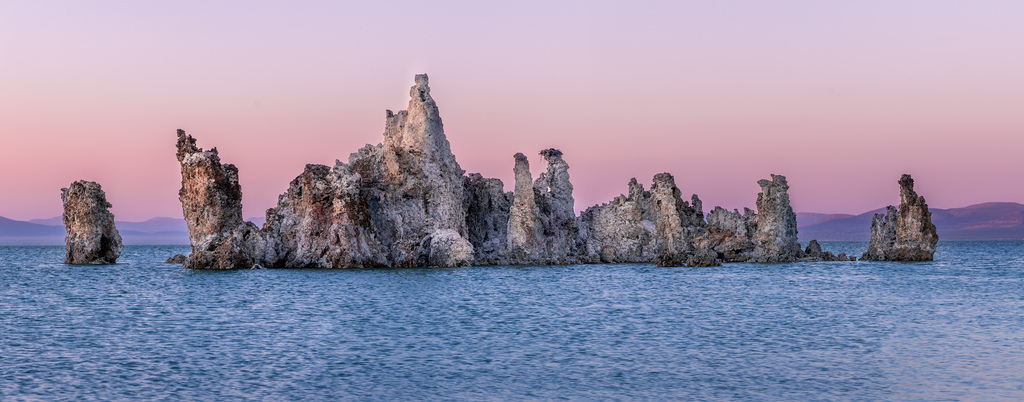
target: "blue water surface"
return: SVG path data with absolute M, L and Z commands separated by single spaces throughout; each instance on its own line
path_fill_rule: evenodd
M 732 264 L 710 268 L 661 268 L 646 264 L 420 269 L 190 271 L 162 261 L 189 248 L 176 246 L 128 246 L 116 266 L 64 266 L 63 247 L 0 247 L 0 398 L 4 399 L 401 400 L 639 399 L 652 400 L 1024 400 L 1024 242 L 942 242 L 933 263 L 854 262 L 771 264 Z M 860 254 L 866 243 L 824 243 L 825 250 Z

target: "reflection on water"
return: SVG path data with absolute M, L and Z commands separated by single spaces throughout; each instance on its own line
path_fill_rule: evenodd
M 659 268 L 652 265 L 607 265 L 539 267 L 480 267 L 441 269 L 188 271 L 161 261 L 188 248 L 168 246 L 129 246 L 116 266 L 65 266 L 62 247 L 0 247 L 0 397 L 54 399 L 398 399 L 724 399 L 749 400 L 922 399 L 1024 399 L 1024 246 L 1020 242 L 941 242 L 935 263 L 846 262 L 783 264 L 732 264 L 711 268 Z M 865 243 L 822 243 L 829 251 L 859 254 Z

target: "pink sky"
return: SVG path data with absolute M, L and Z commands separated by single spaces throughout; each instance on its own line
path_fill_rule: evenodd
M 547 147 L 561 148 L 569 165 L 579 210 L 623 193 L 631 176 L 648 185 L 654 173 L 669 171 L 685 194 L 698 193 L 706 206 L 753 207 L 759 180 L 773 173 L 787 175 L 794 209 L 805 212 L 859 213 L 898 202 L 898 177 L 909 172 L 933 208 L 949 208 L 990 201 L 1024 202 L 1024 3 L 1018 2 L 653 2 L 457 2 L 198 2 L 0 2 L 0 216 L 23 220 L 61 215 L 59 189 L 78 179 L 100 181 L 120 220 L 143 220 L 157 216 L 180 217 L 180 171 L 174 155 L 175 129 L 186 129 L 203 148 L 217 147 L 224 161 L 239 166 L 246 216 L 262 216 L 306 163 L 332 164 L 365 144 L 381 142 L 385 109 L 404 109 L 414 73 L 428 72 L 454 153 L 464 170 L 502 179 L 511 191 L 514 152 L 530 154 L 534 177 L 545 167 L 536 152 Z

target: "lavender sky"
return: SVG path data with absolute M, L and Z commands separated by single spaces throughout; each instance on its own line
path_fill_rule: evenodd
M 59 189 L 78 179 L 100 181 L 119 220 L 143 220 L 156 216 L 180 217 L 180 172 L 175 156 L 175 129 L 186 129 L 203 148 L 217 147 L 223 160 L 239 166 L 246 216 L 262 216 L 306 163 L 329 164 L 382 137 L 385 109 L 404 109 L 414 73 L 428 72 L 454 153 L 464 170 L 500 178 L 511 191 L 514 152 L 530 154 L 534 176 L 545 167 L 536 152 L 549 146 L 561 149 L 570 165 L 578 210 L 623 193 L 631 176 L 648 185 L 654 173 L 670 171 L 684 194 L 699 193 L 706 207 L 753 207 L 759 180 L 774 173 L 788 176 L 795 210 L 809 212 L 859 213 L 897 202 L 899 174 L 911 173 L 932 207 L 947 208 L 989 201 L 1024 201 L 1024 2 L 867 1 L 533 2 L 389 2 L 139 1 L 107 2 L 0 1 L 0 216 L 24 220 L 61 215 Z

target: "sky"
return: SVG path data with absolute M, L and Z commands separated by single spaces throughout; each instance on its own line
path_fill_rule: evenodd
M 456 158 L 464 170 L 502 179 L 508 191 L 513 188 L 513 153 L 527 153 L 535 178 L 545 167 L 537 152 L 550 146 L 564 151 L 579 211 L 625 192 L 631 176 L 649 187 L 654 173 L 671 172 L 684 195 L 698 193 L 706 209 L 754 207 L 759 180 L 778 173 L 788 177 L 792 205 L 797 212 L 860 213 L 899 202 L 897 179 L 908 172 L 933 209 L 993 201 L 1024 202 L 1024 1 L 897 1 L 830 2 L 812 1 L 693 1 L 631 2 L 577 1 L 458 2 L 214 1 L 0 1 L 0 216 L 23 220 L 61 215 L 60 189 L 79 179 L 100 182 L 118 220 L 139 221 L 159 216 L 180 217 L 180 171 L 175 155 L 176 129 L 185 129 L 204 148 L 217 147 L 224 162 L 239 166 L 245 217 L 262 216 L 308 162 L 331 165 L 366 144 L 381 142 L 386 109 L 405 109 L 414 74 L 426 72 Z

